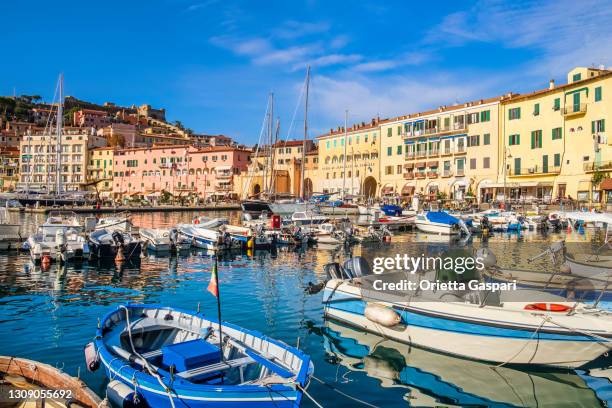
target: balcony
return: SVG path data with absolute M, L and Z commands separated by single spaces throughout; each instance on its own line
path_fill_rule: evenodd
M 415 174 L 413 173 L 404 173 L 403 177 L 405 178 L 403 179 L 409 180 L 413 180 L 415 178 Z
M 508 172 L 508 176 L 513 177 L 529 176 L 538 175 L 555 175 L 560 173 L 560 166 L 549 166 L 545 168 L 541 166 L 534 166 L 527 168 L 510 168 Z
M 454 153 L 457 154 L 464 154 L 468 151 L 467 150 L 465 146 L 457 146 L 455 149 Z
M 453 153 L 453 149 L 449 147 L 450 148 L 445 148 L 440 150 L 440 154 L 443 155 L 451 155 Z
M 466 174 L 465 173 L 464 169 L 457 169 L 456 174 L 457 177 L 462 177 Z
M 416 173 L 415 174 L 415 178 L 418 179 L 425 179 L 426 175 L 424 172 L 418 172 Z
M 455 132 L 460 132 L 467 131 L 467 121 L 457 122 L 449 126 L 437 126 L 432 128 L 428 128 L 420 130 L 414 130 L 403 132 L 402 135 L 405 138 L 419 137 L 437 135 L 447 134 L 451 134 Z
M 430 178 L 438 178 L 438 172 L 434 171 L 430 171 L 428 172 L 427 173 L 427 177 Z
M 441 175 L 442 178 L 446 178 L 451 177 L 453 176 L 453 172 L 449 170 L 444 170 Z
M 570 116 L 580 115 L 585 114 L 587 109 L 587 105 L 585 104 L 573 104 L 568 106 L 567 106 L 562 109 L 562 115 L 567 117 Z
M 428 151 L 428 157 L 435 157 L 439 156 L 439 149 L 433 149 Z
M 231 178 L 232 177 L 232 173 L 230 172 L 219 172 L 216 174 L 216 178 L 223 179 Z
M 423 150 L 421 150 L 416 152 L 416 157 L 419 158 L 423 158 L 427 157 L 427 151 Z
M 612 160 L 608 161 L 596 162 L 592 162 L 584 163 L 583 167 L 585 172 L 590 173 L 598 171 L 608 171 L 612 170 Z

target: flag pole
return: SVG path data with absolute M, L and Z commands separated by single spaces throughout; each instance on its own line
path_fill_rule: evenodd
M 221 361 L 224 361 L 223 342 L 222 328 L 221 315 L 221 303 L 219 286 L 218 267 L 218 262 L 217 251 L 215 251 L 214 256 L 214 266 L 213 264 L 215 275 L 215 281 L 217 289 L 217 297 L 216 295 L 217 303 L 218 320 L 219 332 L 219 347 L 221 351 Z

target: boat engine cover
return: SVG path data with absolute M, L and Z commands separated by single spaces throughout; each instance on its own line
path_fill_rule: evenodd
M 351 258 L 344 262 L 343 268 L 350 278 L 360 277 L 370 275 L 373 273 L 368 262 L 364 258 L 360 256 L 355 257 Z

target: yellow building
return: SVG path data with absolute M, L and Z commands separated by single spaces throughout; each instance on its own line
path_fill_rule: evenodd
M 89 161 L 87 169 L 87 183 L 89 184 L 90 190 L 99 192 L 103 196 L 110 196 L 112 192 L 114 149 L 113 147 L 103 147 L 90 150 L 89 153 Z
M 381 125 L 381 173 L 382 195 L 400 196 L 405 202 L 416 194 L 430 201 L 441 197 L 461 201 L 470 194 L 481 202 L 492 198 L 492 189 L 488 186 L 493 184 L 497 178 L 498 154 L 500 97 L 449 106 L 442 106 L 435 110 L 402 116 L 388 121 Z
M 345 132 L 344 128 L 338 128 L 318 137 L 319 153 L 319 177 L 314 184 L 315 191 L 328 193 L 335 192 L 341 193 L 344 188 L 345 194 L 362 195 L 369 197 L 375 196 L 379 194 L 381 177 L 380 170 L 380 119 L 376 118 L 370 122 L 354 125 Z
M 587 202 L 602 203 L 601 180 L 611 176 L 607 172 L 612 171 L 612 139 L 606 132 L 606 122 L 610 123 L 612 112 L 612 71 L 578 67 L 569 72 L 567 84 L 557 86 L 552 80 L 548 88 L 531 93 L 513 96 L 502 101 L 501 124 L 503 138 L 501 142 L 499 174 L 496 195 L 502 199 L 505 191 L 509 198 L 523 201 L 542 200 L 547 201 L 565 197 Z

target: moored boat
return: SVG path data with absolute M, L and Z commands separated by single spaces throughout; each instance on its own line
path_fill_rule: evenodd
M 421 231 L 428 233 L 431 233 L 447 235 L 456 235 L 461 233 L 461 220 L 444 212 L 440 211 L 429 211 L 427 212 L 416 214 L 415 223 L 416 227 Z
M 607 313 L 577 302 L 565 302 L 562 298 L 542 292 L 537 295 L 537 301 L 533 302 L 534 291 L 530 291 L 531 301 L 520 301 L 521 290 L 513 290 L 510 296 L 503 292 L 480 291 L 444 290 L 400 291 L 375 290 L 377 281 L 383 276 L 385 282 L 395 283 L 410 279 L 420 287 L 423 276 L 396 272 L 373 276 L 366 263 L 350 261 L 346 268 L 334 263 L 326 267 L 330 279 L 325 283 L 323 299 L 325 315 L 332 318 L 367 331 L 375 332 L 393 340 L 461 357 L 504 364 L 527 364 L 569 367 L 579 367 L 592 361 L 609 351 L 612 338 L 612 317 Z M 351 265 L 362 265 L 359 269 Z
M 142 243 L 131 234 L 117 229 L 97 229 L 89 234 L 89 243 L 91 255 L 98 258 L 121 257 L 125 259 L 135 258 L 140 256 L 142 248 Z
M 156 252 L 169 252 L 173 250 L 175 246 L 175 241 L 172 236 L 172 229 L 166 228 L 139 228 L 139 234 L 141 239 L 148 250 Z
M 220 323 L 202 314 L 184 310 L 154 305 L 132 305 L 119 306 L 100 321 L 94 342 L 85 348 L 89 367 L 96 368 L 99 360 L 111 381 L 108 391 L 109 399 L 119 406 L 135 395 L 152 407 L 228 407 L 252 405 L 260 407 L 298 407 L 302 397 L 302 390 L 307 387 L 313 372 L 313 366 L 308 355 L 295 348 L 251 330 L 247 330 L 226 322 Z
M 63 408 L 77 407 L 90 408 L 110 408 L 106 401 L 102 401 L 84 382 L 63 372 L 52 366 L 32 360 L 8 356 L 0 356 L 0 377 L 4 397 L 11 395 L 46 395 L 45 397 L 35 398 L 16 398 L 13 404 L 8 402 L 8 406 L 23 407 L 30 407 L 41 406 Z

